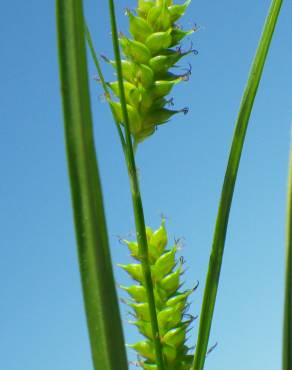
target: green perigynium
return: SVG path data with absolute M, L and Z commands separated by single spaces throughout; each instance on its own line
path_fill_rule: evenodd
M 190 71 L 183 74 L 175 74 L 169 71 L 184 56 L 195 50 L 182 51 L 180 45 L 182 39 L 194 32 L 194 28 L 188 31 L 182 30 L 176 23 L 185 12 L 191 1 L 189 0 L 182 4 L 173 4 L 173 0 L 139 0 L 135 16 L 132 11 L 127 11 L 130 26 L 129 30 L 132 38 L 121 35 L 119 39 L 125 58 L 122 62 L 122 67 L 130 130 L 136 144 L 153 134 L 157 126 L 166 122 L 175 114 L 179 112 L 187 112 L 186 108 L 179 110 L 174 110 L 166 108 L 173 101 L 165 99 L 175 85 L 188 78 Z M 123 116 L 120 102 L 109 98 L 109 102 L 113 109 L 117 121 L 123 125 Z M 120 96 L 118 80 L 107 84 L 118 100 Z M 115 62 L 104 58 L 115 67 Z
M 186 335 L 190 324 L 193 320 L 193 316 L 185 314 L 188 307 L 187 299 L 193 290 L 188 290 L 180 291 L 181 283 L 181 275 L 183 270 L 181 261 L 177 261 L 176 256 L 178 247 L 176 243 L 172 248 L 167 249 L 167 236 L 164 220 L 159 228 L 155 231 L 148 227 L 147 228 L 148 251 L 152 277 L 157 315 L 162 348 L 165 364 L 165 370 L 188 370 L 191 368 L 192 356 L 188 354 L 189 350 L 186 344 Z M 135 344 L 129 346 L 137 351 L 139 357 L 144 358 L 139 360 L 139 365 L 146 370 L 157 370 L 156 359 L 146 294 L 139 254 L 139 250 L 137 242 L 124 240 L 129 249 L 132 257 L 136 260 L 135 263 L 120 266 L 137 282 L 133 285 L 128 287 L 122 286 L 132 299 L 126 303 L 131 307 L 136 320 L 131 321 L 138 329 L 145 339 Z

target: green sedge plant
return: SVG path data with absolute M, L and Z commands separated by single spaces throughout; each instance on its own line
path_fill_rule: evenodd
M 181 290 L 183 267 L 182 260 L 177 258 L 178 244 L 169 246 L 164 220 L 159 228 L 155 231 L 145 224 L 143 207 L 134 155 L 139 144 L 155 133 L 157 127 L 168 122 L 178 112 L 187 113 L 186 109 L 168 109 L 171 102 L 169 95 L 176 84 L 189 79 L 190 71 L 179 73 L 176 64 L 182 57 L 195 52 L 192 48 L 183 51 L 181 43 L 184 38 L 193 34 L 196 29 L 184 30 L 177 23 L 188 9 L 191 0 L 179 3 L 169 0 L 138 0 L 135 11 L 127 10 L 130 38 L 118 32 L 114 0 L 108 0 L 114 55 L 114 59 L 103 57 L 116 70 L 117 80 L 109 82 L 105 80 L 91 37 L 83 16 L 82 0 L 57 0 L 57 17 L 60 69 L 64 114 L 66 143 L 82 284 L 94 370 L 128 370 L 128 365 L 110 254 L 100 181 L 94 143 L 87 75 L 87 66 L 85 44 L 86 40 L 93 59 L 120 138 L 129 176 L 136 230 L 136 241 L 124 241 L 134 259 L 132 263 L 120 265 L 134 281 L 132 286 L 121 286 L 129 295 L 127 302 L 134 316 L 132 322 L 145 339 L 128 346 L 136 350 L 138 357 L 137 366 L 144 370 L 203 370 L 214 311 L 230 211 L 235 184 L 249 119 L 274 30 L 282 4 L 281 0 L 272 1 L 241 103 L 235 129 L 220 200 L 200 318 L 199 331 L 194 354 L 186 343 L 187 335 L 194 317 L 188 312 L 188 299 L 193 289 Z M 291 326 L 286 319 L 285 329 Z M 284 370 L 292 370 L 287 365 Z

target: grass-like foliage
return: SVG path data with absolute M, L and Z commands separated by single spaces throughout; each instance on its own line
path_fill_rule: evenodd
M 273 0 L 271 4 L 251 69 L 241 103 L 235 127 L 235 130 L 223 184 L 217 217 L 212 246 L 202 306 L 198 338 L 196 349 L 194 362 L 192 370 L 203 370 L 211 327 L 221 269 L 229 217 L 237 175 L 238 171 L 245 138 L 251 113 L 263 70 L 276 24 L 282 4 L 282 0 Z
M 88 82 L 88 77 L 84 33 L 82 5 L 82 0 L 58 0 L 56 4 L 61 87 L 63 104 L 66 144 L 71 189 L 81 278 L 94 370 L 126 370 L 128 366 L 123 336 L 110 254 L 100 181 L 94 144 Z
M 172 102 L 167 97 L 177 83 L 188 80 L 190 72 L 174 74 L 176 63 L 185 55 L 195 51 L 191 48 L 183 52 L 181 41 L 195 29 L 185 31 L 176 24 L 188 9 L 191 0 L 175 4 L 172 0 L 138 0 L 136 12 L 128 10 L 130 38 L 118 33 L 114 0 L 108 0 L 114 53 L 114 61 L 104 57 L 116 70 L 117 81 L 105 82 L 88 28 L 84 24 L 81 0 L 57 0 L 58 41 L 66 142 L 82 284 L 94 369 L 99 370 L 126 370 L 128 367 L 111 262 L 99 174 L 95 152 L 87 77 L 87 66 L 85 48 L 85 36 L 92 55 L 120 137 L 129 176 L 136 230 L 137 241 L 125 241 L 135 262 L 120 266 L 137 282 L 130 286 L 122 288 L 130 295 L 129 305 L 135 318 L 133 322 L 145 339 L 131 345 L 138 353 L 138 367 L 147 370 L 203 370 L 206 356 L 221 269 L 230 210 L 242 151 L 250 115 L 283 0 L 273 0 L 263 31 L 240 106 L 220 200 L 200 318 L 200 323 L 195 355 L 191 354 L 186 342 L 186 336 L 193 317 L 185 313 L 188 307 L 187 299 L 193 290 L 181 290 L 182 261 L 177 260 L 177 244 L 167 249 L 167 236 L 164 221 L 158 230 L 154 231 L 145 225 L 144 214 L 135 160 L 135 147 L 155 132 L 157 126 L 167 122 L 175 113 L 187 111 L 170 109 Z M 285 370 L 292 370 L 291 351 L 291 217 L 291 179 L 290 175 L 288 222 L 286 292 L 283 354 Z M 120 46 L 124 56 L 122 60 Z

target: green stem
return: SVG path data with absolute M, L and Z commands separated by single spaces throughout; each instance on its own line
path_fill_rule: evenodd
M 113 45 L 115 56 L 117 71 L 120 93 L 120 99 L 122 108 L 123 118 L 125 126 L 126 150 L 125 155 L 130 181 L 136 229 L 137 240 L 139 247 L 139 251 L 146 291 L 153 337 L 156 357 L 157 367 L 158 370 L 165 370 L 164 361 L 157 317 L 152 279 L 150 265 L 148 257 L 148 248 L 145 224 L 144 215 L 137 173 L 131 135 L 129 125 L 129 121 L 126 102 L 123 80 L 121 60 L 119 46 L 117 27 L 115 12 L 114 0 L 109 0 L 110 15 Z
M 286 260 L 285 283 L 285 290 L 284 313 L 283 338 L 283 370 L 292 370 L 292 147 L 290 153 L 289 177 L 288 184 L 287 209 L 286 239 Z
M 88 76 L 84 34 L 82 0 L 57 0 L 56 4 L 61 88 L 63 104 L 66 145 L 76 234 L 78 247 L 79 263 L 88 328 L 94 369 L 99 370 L 127 370 L 128 366 L 112 267 L 108 239 L 99 174 L 94 143 L 88 81 Z
M 206 356 L 215 303 L 216 299 L 223 256 L 228 222 L 235 184 L 241 156 L 249 120 L 254 101 L 269 48 L 280 10 L 282 4 L 282 0 L 273 0 L 266 20 L 258 48 L 253 62 L 248 80 L 241 103 L 228 162 L 220 200 L 212 246 L 202 305 L 198 337 L 192 370 L 203 370 Z

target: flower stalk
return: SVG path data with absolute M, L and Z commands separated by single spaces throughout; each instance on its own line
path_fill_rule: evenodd
M 155 302 L 152 280 L 150 266 L 148 258 L 148 248 L 144 215 L 141 196 L 139 186 L 133 148 L 130 130 L 128 113 L 127 109 L 125 93 L 123 81 L 122 69 L 118 38 L 118 34 L 116 21 L 114 0 L 109 0 L 109 4 L 111 23 L 113 45 L 117 70 L 123 120 L 125 127 L 125 137 L 126 145 L 125 156 L 130 180 L 132 199 L 136 229 L 137 240 L 139 247 L 139 254 L 141 261 L 143 277 L 145 284 L 148 305 L 150 317 L 151 327 L 154 342 L 154 346 L 158 370 L 165 370 L 160 338 Z

